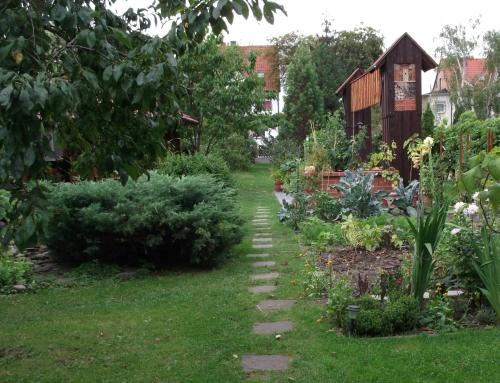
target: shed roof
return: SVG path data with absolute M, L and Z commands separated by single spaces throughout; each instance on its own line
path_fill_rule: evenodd
M 434 59 L 428 54 L 425 51 L 406 31 L 405 33 L 398 38 L 380 57 L 376 60 L 368 70 L 369 71 L 379 68 L 384 64 L 386 59 L 388 55 L 403 39 L 407 39 L 414 45 L 422 52 L 422 63 L 421 67 L 424 72 L 434 68 L 438 66 Z
M 343 91 L 346 86 L 353 80 L 359 77 L 364 74 L 364 72 L 361 68 L 357 67 L 351 74 L 339 87 L 336 91 L 335 93 L 336 95 L 340 95 Z

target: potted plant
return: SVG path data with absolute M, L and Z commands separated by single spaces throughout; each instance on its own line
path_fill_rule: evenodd
M 271 175 L 273 179 L 274 183 L 274 190 L 277 192 L 281 192 L 282 190 L 283 183 L 284 179 L 284 175 L 282 171 L 278 169 L 276 169 L 272 171 Z

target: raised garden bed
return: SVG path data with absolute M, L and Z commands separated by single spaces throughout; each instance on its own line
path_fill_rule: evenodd
M 340 193 L 333 186 L 339 183 L 341 178 L 345 176 L 345 171 L 324 171 L 319 174 L 319 186 L 321 191 L 327 192 L 331 195 L 336 198 L 340 197 Z M 380 170 L 365 170 L 363 174 L 375 174 L 373 182 L 373 187 L 372 192 L 374 193 L 381 190 L 391 193 L 394 188 L 391 182 L 382 177 Z

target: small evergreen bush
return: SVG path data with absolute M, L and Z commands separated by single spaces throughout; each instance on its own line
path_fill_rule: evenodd
M 233 189 L 225 187 L 222 183 L 208 175 L 188 176 L 179 179 L 154 173 L 149 178 L 143 177 L 136 182 L 130 181 L 125 187 L 115 180 L 106 180 L 98 182 L 82 182 L 74 184 L 60 184 L 53 186 L 48 198 L 49 225 L 47 245 L 53 254 L 62 259 L 81 262 L 97 259 L 105 261 L 136 261 L 143 259 L 156 263 L 167 264 L 213 265 L 226 255 L 231 246 L 241 239 L 241 219 L 237 213 Z

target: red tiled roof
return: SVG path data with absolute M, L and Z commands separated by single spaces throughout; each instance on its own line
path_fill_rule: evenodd
M 465 80 L 469 83 L 474 83 L 482 77 L 486 78 L 489 74 L 487 66 L 487 60 L 483 58 L 470 58 L 466 59 L 465 66 L 465 74 L 464 72 Z M 452 69 L 448 68 L 442 68 L 437 72 L 433 89 L 433 91 L 438 91 L 444 89 L 449 89 L 448 83 L 452 77 L 453 73 L 454 73 Z M 439 87 L 438 78 L 443 80 L 441 84 L 441 88 Z
M 481 76 L 487 77 L 488 73 L 487 64 L 487 59 L 477 59 L 473 58 L 471 59 L 467 59 L 466 61 L 465 80 L 469 82 L 473 82 L 477 80 Z
M 242 54 L 247 58 L 252 52 L 256 54 L 255 72 L 264 74 L 265 85 L 264 90 L 266 91 L 279 92 L 280 87 L 277 64 L 277 60 L 275 58 L 276 53 L 273 45 L 253 45 L 249 46 L 238 46 Z

